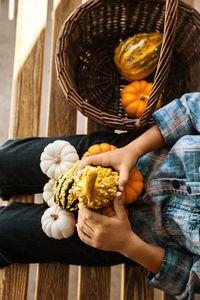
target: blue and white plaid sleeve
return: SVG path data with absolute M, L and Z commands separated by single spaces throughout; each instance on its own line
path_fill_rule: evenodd
M 185 253 L 176 249 L 169 247 L 165 248 L 165 256 L 162 263 L 160 271 L 156 275 L 151 272 L 148 272 L 147 277 L 147 281 L 150 286 L 154 288 L 160 289 L 171 295 L 181 295 L 185 290 L 188 281 L 191 268 L 192 268 L 193 260 L 192 256 Z M 189 299 L 184 297 L 180 299 Z
M 165 140 L 166 146 L 170 148 L 182 137 L 185 135 L 194 135 L 200 133 L 200 93 L 192 93 L 183 95 L 180 99 L 176 99 L 171 102 L 167 105 L 157 111 L 152 115 L 161 132 Z

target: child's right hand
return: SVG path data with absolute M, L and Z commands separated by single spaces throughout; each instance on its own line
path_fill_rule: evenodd
M 135 166 L 138 159 L 145 154 L 151 151 L 156 150 L 165 146 L 165 142 L 161 132 L 158 126 L 154 125 L 140 136 L 136 139 L 124 147 L 114 150 L 106 152 L 100 154 L 87 157 L 81 160 L 78 166 L 76 174 L 87 165 L 98 165 L 106 167 L 111 167 L 119 172 L 119 184 L 118 189 L 122 192 L 125 186 L 128 181 L 130 172 Z
M 93 165 L 97 166 L 98 165 L 106 167 L 111 167 L 117 171 L 118 171 L 119 175 L 119 183 L 118 187 L 119 191 L 123 191 L 125 186 L 128 181 L 130 172 L 135 165 L 137 161 L 138 157 L 137 153 L 134 153 L 133 149 L 129 150 L 129 149 L 126 145 L 125 147 L 114 150 L 83 158 L 80 162 L 78 166 L 76 174 L 87 165 Z

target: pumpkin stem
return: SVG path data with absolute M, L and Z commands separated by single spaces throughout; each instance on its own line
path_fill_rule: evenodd
M 55 164 L 59 164 L 61 162 L 61 158 L 58 156 L 54 161 Z
M 141 94 L 139 98 L 141 99 L 139 100 L 144 100 L 149 99 L 149 96 L 142 94 Z
M 58 215 L 56 214 L 52 214 L 50 215 L 54 220 L 55 221 L 58 219 Z

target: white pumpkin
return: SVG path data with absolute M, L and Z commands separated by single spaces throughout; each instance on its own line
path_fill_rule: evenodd
M 41 169 L 45 175 L 46 174 L 49 178 L 53 178 L 55 179 L 57 178 L 75 163 L 79 158 L 76 149 L 69 142 L 61 140 L 57 140 L 47 145 L 41 155 L 40 160 L 41 160 L 40 165 Z
M 47 209 L 46 209 L 41 219 L 42 228 L 46 235 L 51 238 L 59 239 L 68 238 L 73 235 L 75 228 L 76 221 L 74 216 L 73 213 L 63 209 L 56 205 L 55 205 L 51 207 Z
M 55 181 L 54 179 L 50 179 L 44 186 L 43 191 L 43 195 L 42 193 L 44 201 L 46 202 L 49 207 L 51 207 L 57 204 L 54 201 L 53 192 L 52 194 L 54 183 L 55 185 Z

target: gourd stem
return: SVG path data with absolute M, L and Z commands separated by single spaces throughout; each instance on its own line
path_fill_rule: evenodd
M 149 96 L 142 94 L 141 94 L 139 98 L 141 99 L 139 100 L 144 100 L 149 99 Z
M 52 214 L 50 215 L 54 220 L 55 221 L 58 219 L 58 215 L 56 214 Z
M 61 162 L 61 158 L 58 156 L 54 161 L 55 164 L 59 164 Z

